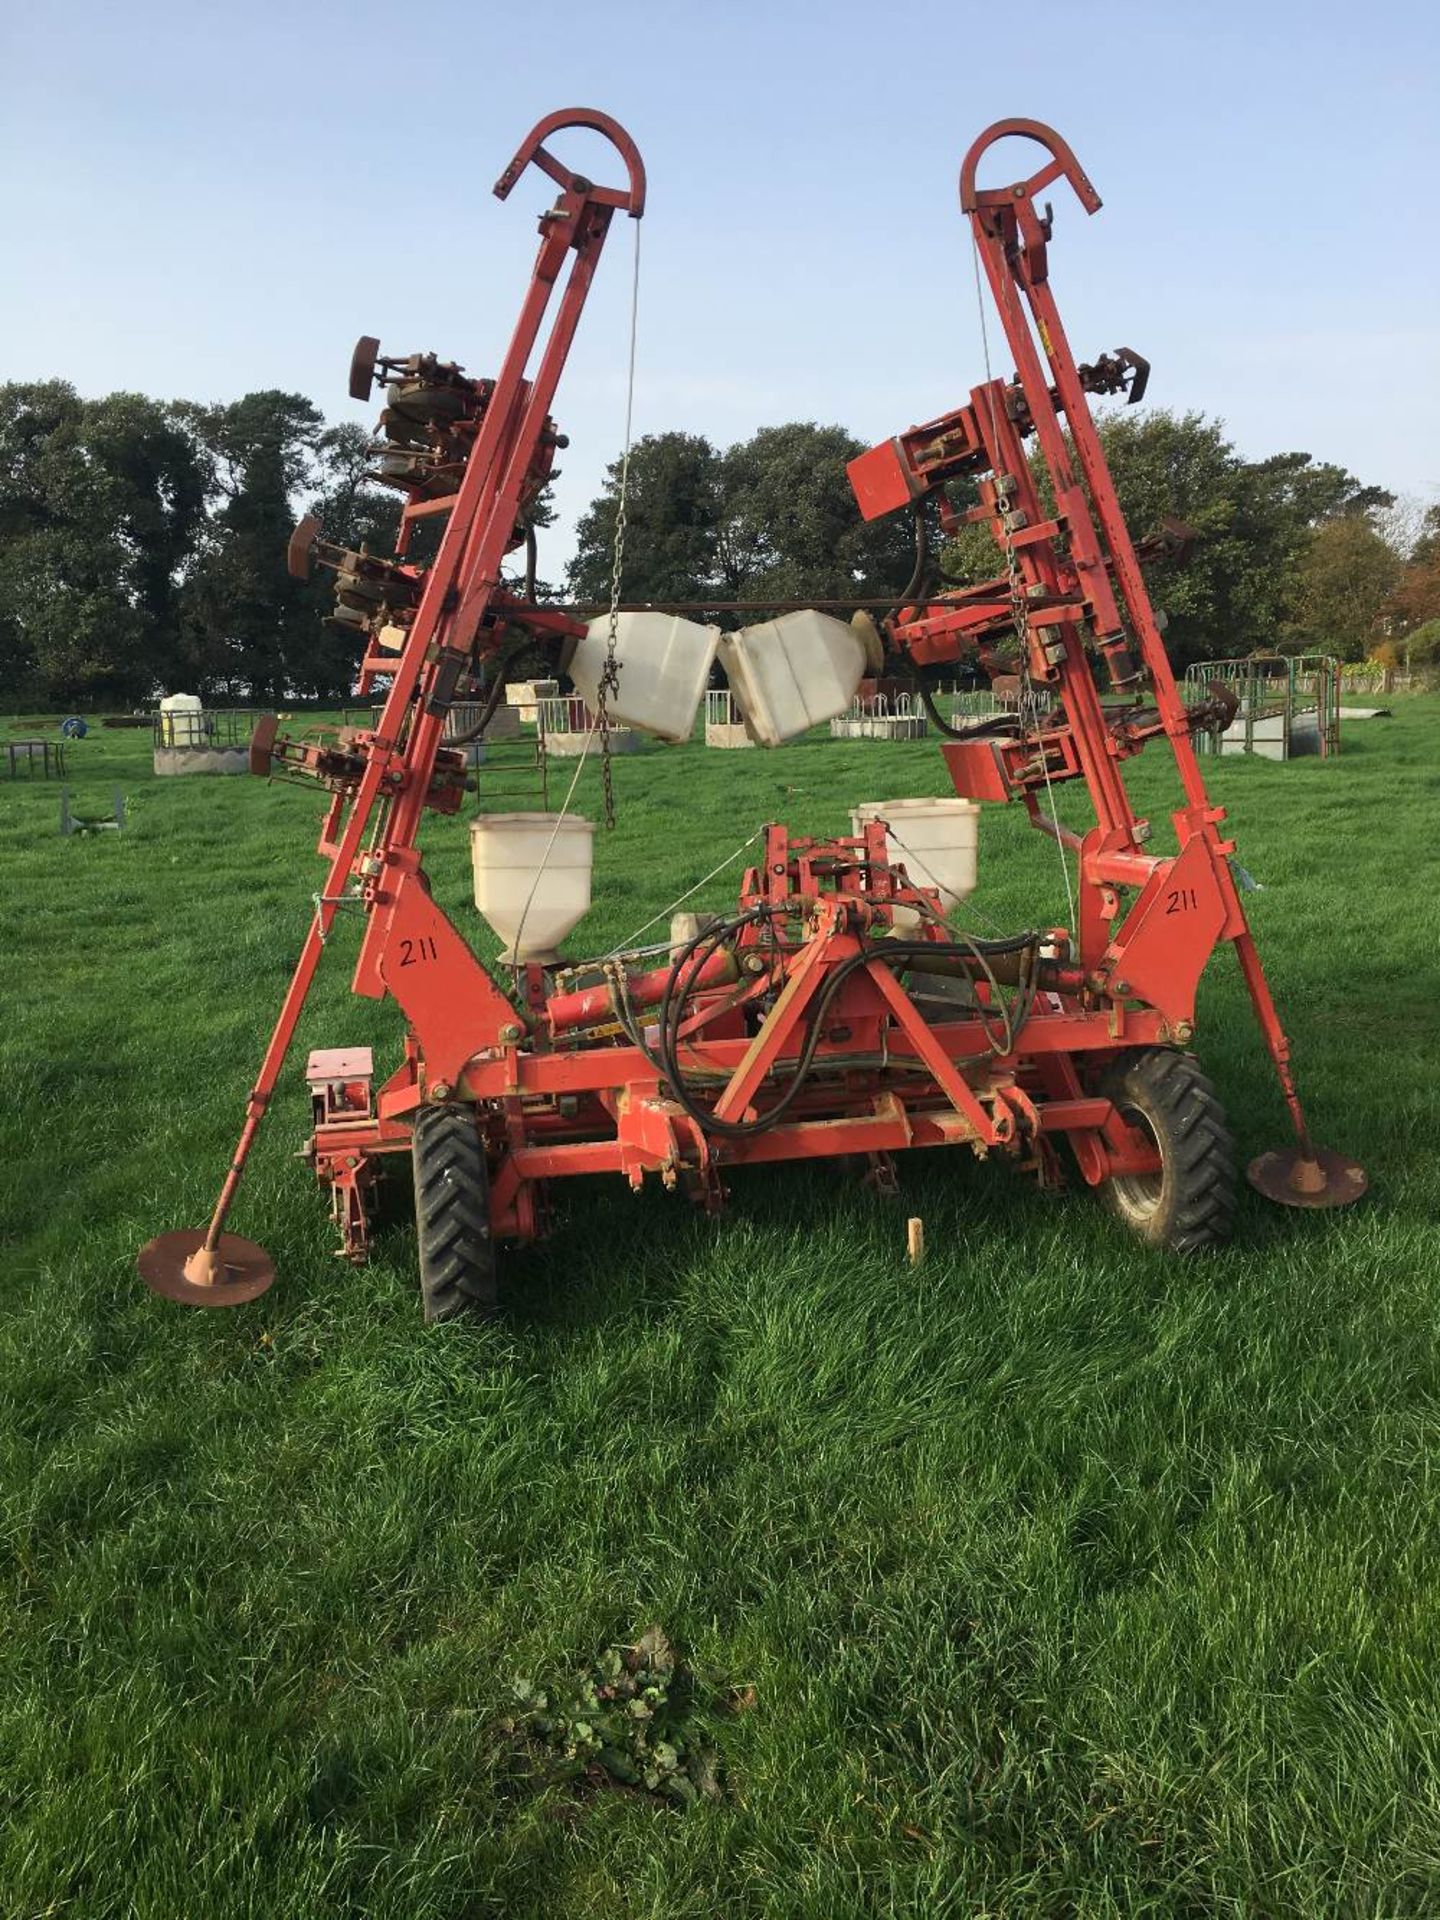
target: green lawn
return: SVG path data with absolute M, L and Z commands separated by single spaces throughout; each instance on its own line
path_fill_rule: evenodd
M 914 1155 L 897 1208 L 827 1168 L 742 1174 L 723 1223 L 617 1181 L 570 1182 L 553 1239 L 509 1258 L 503 1321 L 422 1329 L 403 1192 L 360 1273 L 335 1261 L 324 1201 L 293 1154 L 305 1132 L 304 1049 L 352 1041 L 398 1049 L 398 1014 L 348 996 L 353 923 L 335 941 L 232 1221 L 277 1259 L 275 1289 L 234 1314 L 186 1312 L 143 1291 L 133 1254 L 153 1232 L 205 1223 L 319 880 L 316 791 L 246 780 L 152 781 L 145 735 L 98 734 L 72 749 L 73 804 L 100 812 L 118 780 L 130 813 L 124 837 L 59 838 L 57 787 L 0 782 L 5 974 L 0 1400 L 5 1618 L 0 1643 L 0 1916 L 232 1917 L 691 1916 L 1431 1915 L 1440 1910 L 1440 1341 L 1440 1160 L 1437 1156 L 1440 700 L 1350 730 L 1339 762 L 1214 764 L 1258 892 L 1248 896 L 1320 1139 L 1365 1161 L 1374 1194 L 1353 1213 L 1307 1217 L 1243 1197 L 1232 1251 L 1190 1266 L 1141 1250 L 1085 1190 L 1054 1199 L 966 1153 Z M 771 817 L 810 832 L 843 827 L 852 800 L 945 790 L 935 745 L 805 742 L 773 754 L 658 749 L 617 765 L 621 825 L 597 844 L 597 904 L 570 944 L 577 953 L 616 943 Z M 654 1620 L 682 1646 L 731 1792 L 682 1815 L 642 1796 L 544 1786 L 498 1729 L 513 1676 L 558 1677 Z M 1197 1048 L 1221 1089 L 1244 1157 L 1284 1138 L 1284 1116 L 1229 954 L 1205 983 Z M 1010 930 L 1064 916 L 1054 850 L 1011 808 L 986 811 L 973 925 Z M 463 820 L 429 825 L 435 891 L 472 926 Z M 1163 815 L 1170 787 L 1156 746 L 1135 768 L 1137 796 Z M 928 1263 L 905 1265 L 905 1214 L 925 1217 Z M 725 1689 L 751 1687 L 749 1711 L 720 1712 Z M 734 899 L 732 870 L 698 904 Z

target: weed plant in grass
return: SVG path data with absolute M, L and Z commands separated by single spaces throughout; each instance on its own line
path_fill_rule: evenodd
M 1435 1606 L 1440 1164 L 1435 1147 L 1440 702 L 1418 700 L 1348 734 L 1336 763 L 1223 760 L 1212 771 L 1260 890 L 1246 898 L 1291 1034 L 1318 1137 L 1364 1160 L 1374 1196 L 1346 1215 L 1282 1213 L 1245 1194 L 1230 1251 L 1189 1265 L 1144 1250 L 1083 1190 L 1047 1200 L 1011 1170 L 958 1151 L 910 1156 L 898 1210 L 825 1167 L 751 1172 L 719 1225 L 615 1180 L 568 1182 L 555 1237 L 508 1259 L 502 1321 L 423 1330 L 403 1191 L 360 1273 L 336 1262 L 323 1201 L 292 1154 L 306 1130 L 305 1049 L 355 1041 L 397 1056 L 399 1015 L 347 992 L 357 929 L 344 915 L 233 1220 L 274 1255 L 282 1277 L 265 1299 L 229 1314 L 182 1311 L 146 1294 L 132 1262 L 149 1234 L 206 1220 L 317 886 L 317 792 L 244 780 L 152 781 L 145 737 L 96 733 L 71 751 L 73 802 L 84 813 L 127 791 L 125 834 L 61 840 L 55 785 L 0 785 L 5 883 L 0 1431 L 5 1623 L 0 1645 L 0 1916 L 426 1919 L 568 1915 L 835 1920 L 851 1915 L 1428 1915 L 1440 1908 L 1440 1609 Z M 596 905 L 569 944 L 575 954 L 619 943 L 767 820 L 840 831 L 854 801 L 945 790 L 935 744 L 806 741 L 772 754 L 657 749 L 616 763 L 620 826 L 596 841 Z M 616 1790 L 582 1795 L 530 1779 L 497 1729 L 516 1676 L 575 1671 L 652 1620 L 674 1637 L 710 1696 L 754 1688 L 754 1707 L 713 1729 L 732 1794 L 679 1815 Z M 1203 988 L 1197 1046 L 1228 1107 L 1242 1158 L 1284 1138 L 1284 1116 L 1230 955 L 1218 956 Z M 1012 809 L 987 809 L 971 926 L 1011 930 L 1064 918 L 1055 851 Z M 470 908 L 463 818 L 426 826 L 435 891 L 487 956 L 495 946 Z M 1157 746 L 1135 765 L 1136 797 L 1162 818 L 1174 788 Z M 905 1265 L 904 1215 L 925 1216 L 928 1262 Z M 736 895 L 734 867 L 692 903 L 719 910 Z M 598 776 L 586 768 L 578 804 L 598 818 Z

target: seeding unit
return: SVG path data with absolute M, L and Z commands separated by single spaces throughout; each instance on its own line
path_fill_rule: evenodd
M 1036 121 L 1005 120 L 982 134 L 963 161 L 959 194 L 1017 371 L 979 384 L 957 410 L 877 446 L 850 467 L 861 514 L 915 513 L 919 560 L 910 590 L 880 628 L 891 659 L 916 676 L 965 660 L 1022 676 L 1015 715 L 952 728 L 941 749 L 959 796 L 1021 803 L 1073 865 L 1077 924 L 982 940 L 947 924 L 944 896 L 907 868 L 895 820 L 864 819 L 848 837 L 811 840 L 770 824 L 732 916 L 698 925 L 657 964 L 633 953 L 567 966 L 517 953 L 508 984 L 484 965 L 430 895 L 416 839 L 424 811 L 456 812 L 468 782 L 464 742 L 444 741 L 447 714 L 483 681 L 493 712 L 510 662 L 539 647 L 560 669 L 586 623 L 533 599 L 533 545 L 524 585 L 501 577 L 504 554 L 529 541 L 529 512 L 562 445 L 548 411 L 614 214 L 643 214 L 645 173 L 633 141 L 607 115 L 574 109 L 540 122 L 496 185 L 502 199 L 532 163 L 559 185 L 511 345 L 495 380 L 476 380 L 430 354 L 387 360 L 365 339 L 352 365 L 352 393 L 387 390 L 379 471 L 407 496 L 393 560 L 327 545 L 307 521 L 291 545 L 297 568 L 316 558 L 336 569 L 341 616 L 365 638 L 361 693 L 388 677 L 383 711 L 373 728 L 290 741 L 265 722 L 251 749 L 255 771 L 316 778 L 331 796 L 320 843 L 329 875 L 249 1102 L 239 1145 L 208 1230 L 161 1235 L 139 1257 L 145 1282 L 167 1297 L 212 1306 L 255 1298 L 275 1276 L 263 1249 L 223 1228 L 337 911 L 355 902 L 365 915 L 354 991 L 397 1000 L 407 1021 L 401 1065 L 375 1088 L 368 1049 L 312 1054 L 313 1166 L 331 1192 L 346 1254 L 365 1256 L 368 1196 L 384 1155 L 412 1155 L 426 1316 L 495 1298 L 495 1245 L 537 1235 L 546 1184 L 572 1174 L 654 1175 L 718 1210 L 729 1168 L 761 1162 L 862 1155 L 882 1185 L 900 1149 L 959 1146 L 1016 1156 L 1046 1184 L 1062 1179 L 1059 1144 L 1143 1240 L 1189 1253 L 1228 1236 L 1236 1191 L 1231 1140 L 1215 1093 L 1190 1053 L 1198 979 L 1217 942 L 1232 942 L 1297 1134 L 1297 1146 L 1256 1160 L 1249 1176 L 1271 1198 L 1303 1206 L 1343 1205 L 1365 1189 L 1358 1166 L 1310 1146 L 1282 1030 L 1236 888 L 1222 810 L 1208 800 L 1191 737 L 1233 712 L 1222 691 L 1188 710 L 1180 699 L 1085 396 L 1139 394 L 1149 369 L 1128 349 L 1076 366 L 1048 281 L 1051 210 L 1037 196 L 1063 178 L 1091 214 L 1101 202 L 1065 142 Z M 1004 576 L 963 590 L 926 591 L 925 526 L 931 515 L 946 531 L 976 520 L 991 528 L 1007 562 Z M 1152 737 L 1169 744 L 1182 788 L 1174 853 L 1154 854 L 1124 787 L 1124 763 Z M 556 160 L 545 142 L 571 126 L 603 133 L 625 165 L 626 185 L 602 188 Z M 995 190 L 977 186 L 977 162 L 1009 134 L 1040 143 L 1047 157 L 1034 176 Z M 1083 835 L 1060 825 L 1051 790 L 1083 779 L 1096 821 Z M 623 680 L 613 606 L 598 708 Z M 409 558 L 419 528 L 444 516 L 432 563 Z

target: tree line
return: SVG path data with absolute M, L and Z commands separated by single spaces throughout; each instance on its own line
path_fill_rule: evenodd
M 1165 639 L 1175 665 L 1266 650 L 1325 652 L 1352 661 L 1384 645 L 1419 643 L 1419 658 L 1440 658 L 1440 608 L 1440 504 L 1424 509 L 1304 452 L 1281 453 L 1258 461 L 1241 457 L 1217 420 L 1149 408 L 1102 415 L 1098 426 L 1123 512 L 1136 537 L 1178 518 L 1196 535 L 1182 555 L 1158 558 L 1145 568 L 1153 597 L 1166 616 Z M 797 423 L 763 430 L 736 447 L 719 450 L 702 436 L 677 432 L 647 436 L 631 452 L 626 501 L 625 592 L 629 599 L 697 602 L 884 595 L 904 589 L 915 566 L 911 524 L 904 513 L 867 525 L 858 518 L 844 468 L 865 446 L 842 429 Z M 618 461 L 580 525 L 568 583 L 581 601 L 600 602 L 607 595 L 621 475 Z M 1004 572 L 1004 558 L 985 526 L 936 545 L 932 582 L 968 585 Z M 955 488 L 953 505 L 973 505 L 974 489 Z M 1037 456 L 1035 466 L 1042 496 L 1049 491 Z
M 356 668 L 353 638 L 321 622 L 333 603 L 324 579 L 300 582 L 287 572 L 286 544 L 302 503 L 321 515 L 332 538 L 388 552 L 398 525 L 398 499 L 366 478 L 366 432 L 353 424 L 330 426 L 303 395 L 264 390 L 221 405 L 158 401 L 130 392 L 86 400 L 59 380 L 0 386 L 0 683 L 8 705 L 126 705 L 174 689 L 200 692 L 217 703 L 336 697 L 348 692 Z
M 322 621 L 332 605 L 326 577 L 298 582 L 286 570 L 287 537 L 300 511 L 318 512 L 330 539 L 389 553 L 398 523 L 398 496 L 369 477 L 364 428 L 329 425 L 304 395 L 264 390 L 218 406 L 120 393 L 88 400 L 59 380 L 0 386 L 0 684 L 7 706 L 131 705 L 176 688 L 239 704 L 346 698 L 357 666 L 354 635 Z M 1135 534 L 1178 516 L 1198 535 L 1188 558 L 1153 562 L 1150 579 L 1176 665 L 1267 648 L 1324 651 L 1353 660 L 1383 645 L 1440 652 L 1440 508 L 1404 510 L 1389 492 L 1302 452 L 1245 460 L 1216 420 L 1149 409 L 1104 416 L 1100 427 L 1122 506 Z M 841 427 L 794 422 L 765 428 L 729 449 L 683 431 L 647 435 L 632 448 L 627 493 L 623 597 L 653 603 L 878 598 L 902 592 L 914 569 L 913 530 L 904 514 L 867 524 L 858 517 L 844 467 L 864 445 Z M 608 601 L 620 480 L 618 460 L 580 522 L 561 598 L 592 605 Z M 1003 564 L 987 532 L 971 527 L 958 539 L 934 544 L 940 575 L 959 584 L 989 576 Z

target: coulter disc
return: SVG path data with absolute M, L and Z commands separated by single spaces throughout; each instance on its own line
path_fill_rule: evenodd
M 307 514 L 294 528 L 287 546 L 287 570 L 291 577 L 302 580 L 309 579 L 311 567 L 311 553 L 315 543 L 322 531 L 322 522 L 315 514 Z
M 379 338 L 361 335 L 353 352 L 349 375 L 348 391 L 352 398 L 363 401 L 370 398 L 380 344 Z
M 1298 1146 L 1260 1154 L 1249 1166 L 1246 1174 L 1251 1185 L 1266 1198 L 1283 1205 L 1316 1209 L 1345 1207 L 1357 1201 L 1367 1192 L 1368 1178 L 1356 1161 L 1328 1149 L 1315 1149 L 1309 1156 Z
M 197 1260 L 206 1240 L 205 1230 L 178 1230 L 155 1237 L 140 1252 L 137 1263 L 142 1280 L 151 1291 L 171 1301 L 203 1307 L 228 1307 L 243 1304 L 263 1294 L 276 1278 L 272 1260 L 258 1244 L 233 1234 L 222 1234 L 214 1263 Z M 215 1279 L 205 1278 L 206 1267 L 213 1264 Z

